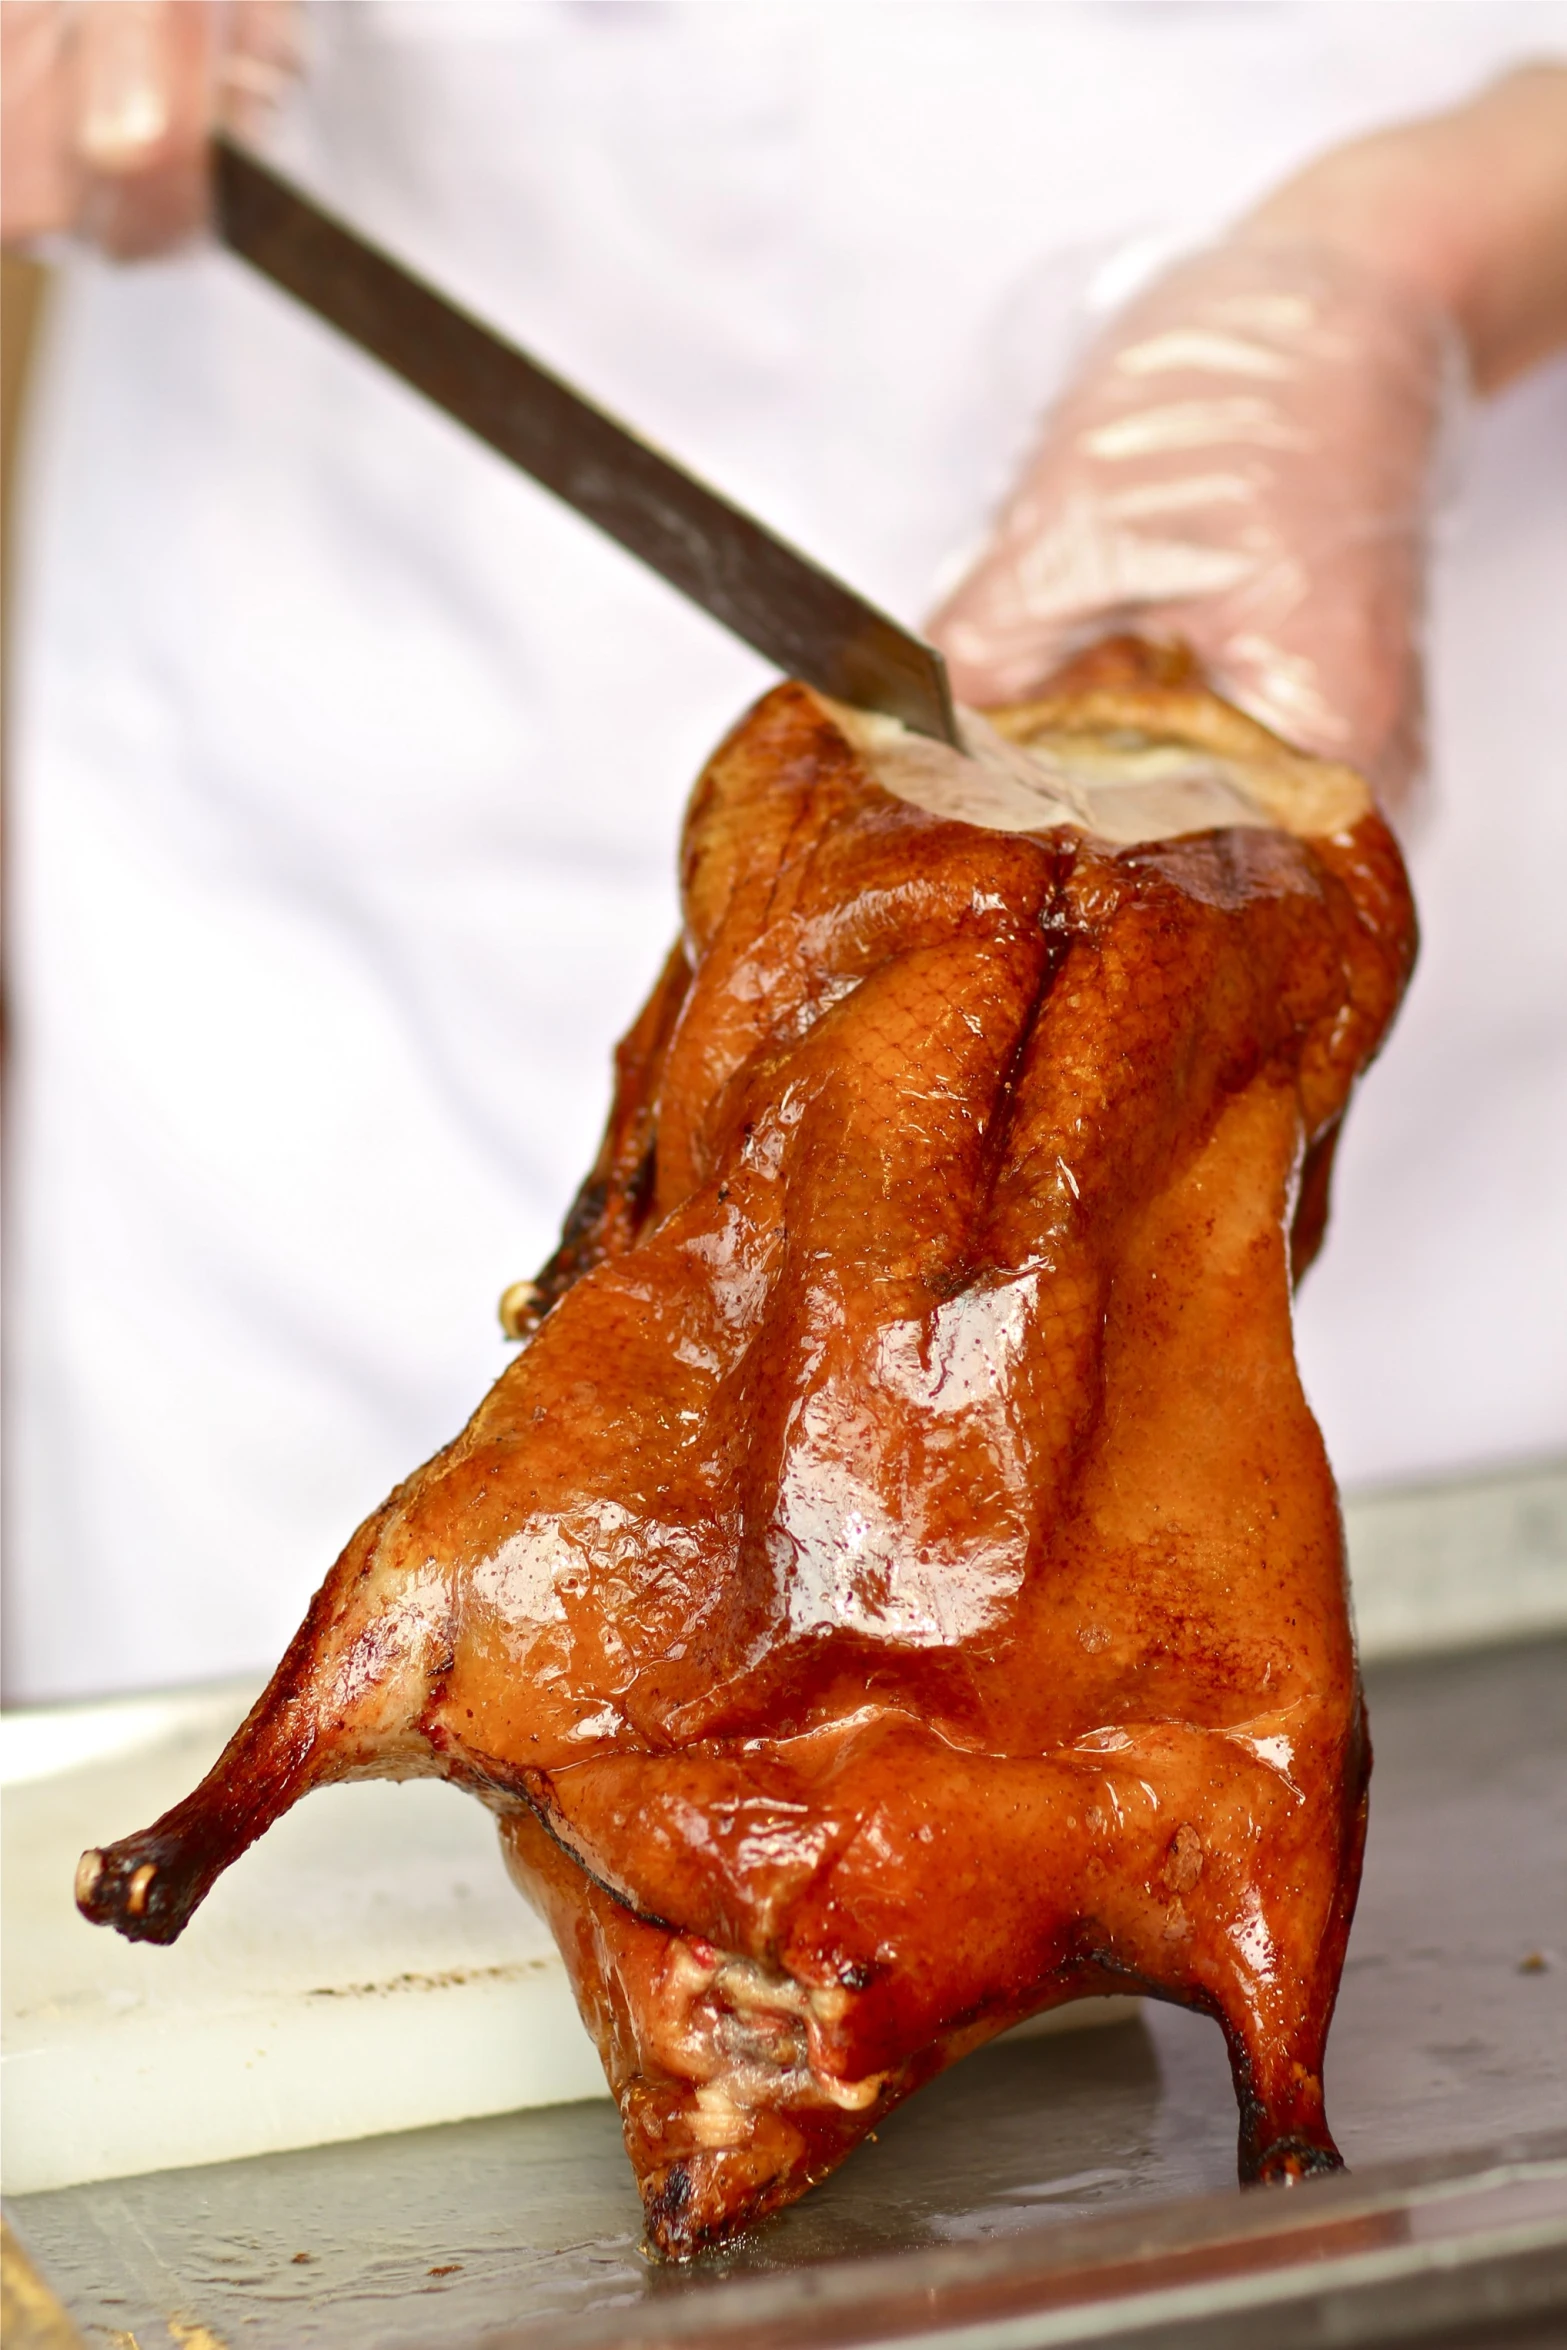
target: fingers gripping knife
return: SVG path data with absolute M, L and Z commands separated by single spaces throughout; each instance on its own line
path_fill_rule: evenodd
M 335 219 L 232 141 L 219 139 L 214 157 L 219 231 L 229 247 L 583 515 L 783 671 L 852 705 L 877 711 L 957 747 L 959 740 L 943 657 L 468 314 Z

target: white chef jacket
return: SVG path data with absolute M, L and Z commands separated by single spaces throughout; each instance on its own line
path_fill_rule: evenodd
M 62 291 L 33 420 L 13 717 L 14 1058 L 8 1692 L 28 1698 L 176 1681 L 270 1663 L 357 1518 L 459 1426 L 503 1361 L 494 1297 L 546 1255 L 606 1111 L 609 1059 L 673 933 L 675 829 L 700 759 L 769 673 L 596 534 L 228 257 L 208 251 L 132 270 L 81 262 Z M 1457 97 L 1519 55 L 1567 46 L 1567 7 L 1100 6 L 340 3 L 312 10 L 312 68 L 276 146 L 332 203 L 892 609 L 915 621 L 1002 488 L 1060 365 L 1059 288 L 1122 237 L 1217 224 L 1327 142 Z M 1542 1451 L 1567 1428 L 1567 789 L 1567 368 L 1552 367 L 1479 418 L 1435 577 L 1435 791 L 1413 850 L 1425 956 L 1395 1039 L 1348 1123 L 1331 1243 L 1300 1304 L 1302 1366 L 1342 1478 L 1363 1484 Z

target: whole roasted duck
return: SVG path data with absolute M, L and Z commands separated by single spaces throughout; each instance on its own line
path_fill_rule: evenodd
M 1291 1279 L 1319 1244 L 1338 1120 L 1398 1001 L 1414 946 L 1401 858 L 1356 776 L 1295 754 L 1211 695 L 1180 659 L 1103 646 L 1034 704 L 970 723 L 969 759 L 785 684 L 745 717 L 698 782 L 684 833 L 684 933 L 621 1052 L 609 1131 L 553 1260 L 509 1301 L 523 1349 L 457 1440 L 392 1494 L 334 1566 L 267 1691 L 206 1780 L 151 1829 L 82 1858 L 80 1908 L 134 1938 L 172 1941 L 224 1867 L 311 1787 L 350 1777 L 446 1776 L 494 1810 L 511 1870 L 554 1928 L 616 2095 L 655 2246 L 679 2257 L 721 2242 L 821 2179 L 912 2088 L 1032 2012 L 1089 1994 L 1138 1988 L 1212 2013 L 1226 2032 L 1239 2102 L 1241 2176 L 1288 2179 L 1338 2163 L 1323 2111 L 1322 2056 L 1360 1869 L 1369 1758 L 1333 1481 L 1292 1358 Z

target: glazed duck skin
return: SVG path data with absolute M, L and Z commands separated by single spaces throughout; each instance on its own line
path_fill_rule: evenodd
M 1333 1481 L 1293 1363 L 1290 1278 L 1321 1238 L 1330 1154 L 1350 1089 L 1393 1016 L 1414 949 L 1399 853 L 1356 778 L 1290 753 L 1170 664 L 1108 648 L 959 761 L 790 685 L 765 697 L 708 765 L 686 819 L 683 938 L 621 1052 L 609 1130 L 555 1258 L 518 1304 L 524 1347 L 458 1439 L 390 1496 L 334 1566 L 269 1688 L 205 1782 L 152 1829 L 82 1859 L 79 1905 L 132 1937 L 172 1941 L 219 1872 L 310 1787 L 351 1776 L 447 1776 L 495 1810 L 509 1868 L 555 1930 L 620 2107 L 655 2246 L 678 2257 L 723 2241 L 818 2180 L 906 2093 L 965 2050 L 1033 2012 L 1089 1993 L 1136 1987 L 1213 2013 L 1227 2034 L 1239 2099 L 1241 2176 L 1290 2178 L 1338 2162 L 1322 2107 L 1321 2062 L 1358 1880 L 1369 1761 Z

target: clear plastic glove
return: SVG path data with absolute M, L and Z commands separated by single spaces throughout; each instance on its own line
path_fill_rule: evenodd
M 75 234 L 119 258 L 146 256 L 174 248 L 204 226 L 209 207 L 208 140 L 217 127 L 253 134 L 299 68 L 298 0 L 0 0 L 0 231 L 8 244 L 61 233 Z
M 1052 415 L 1046 435 L 978 565 L 932 624 L 952 663 L 957 694 L 975 704 L 1021 700 L 1078 647 L 1110 629 L 1190 643 L 1218 689 L 1294 744 L 1356 766 L 1384 796 L 1397 798 L 1417 769 L 1421 755 L 1420 624 L 1433 458 L 1464 379 L 1459 338 L 1439 307 L 1317 248 L 1221 244 L 1179 263 L 1110 324 Z
M 980 704 L 1021 699 L 1084 643 L 1119 629 L 1190 644 L 1220 691 L 1296 745 L 1356 766 L 1390 806 L 1406 797 L 1423 757 L 1421 634 L 1429 525 L 1445 437 L 1470 373 L 1487 390 L 1567 340 L 1567 71 L 1543 66 L 1510 77 L 1451 115 L 1385 132 L 1323 157 L 1217 245 L 1183 259 L 1129 305 L 1091 346 L 980 560 L 931 623 L 963 699 Z

